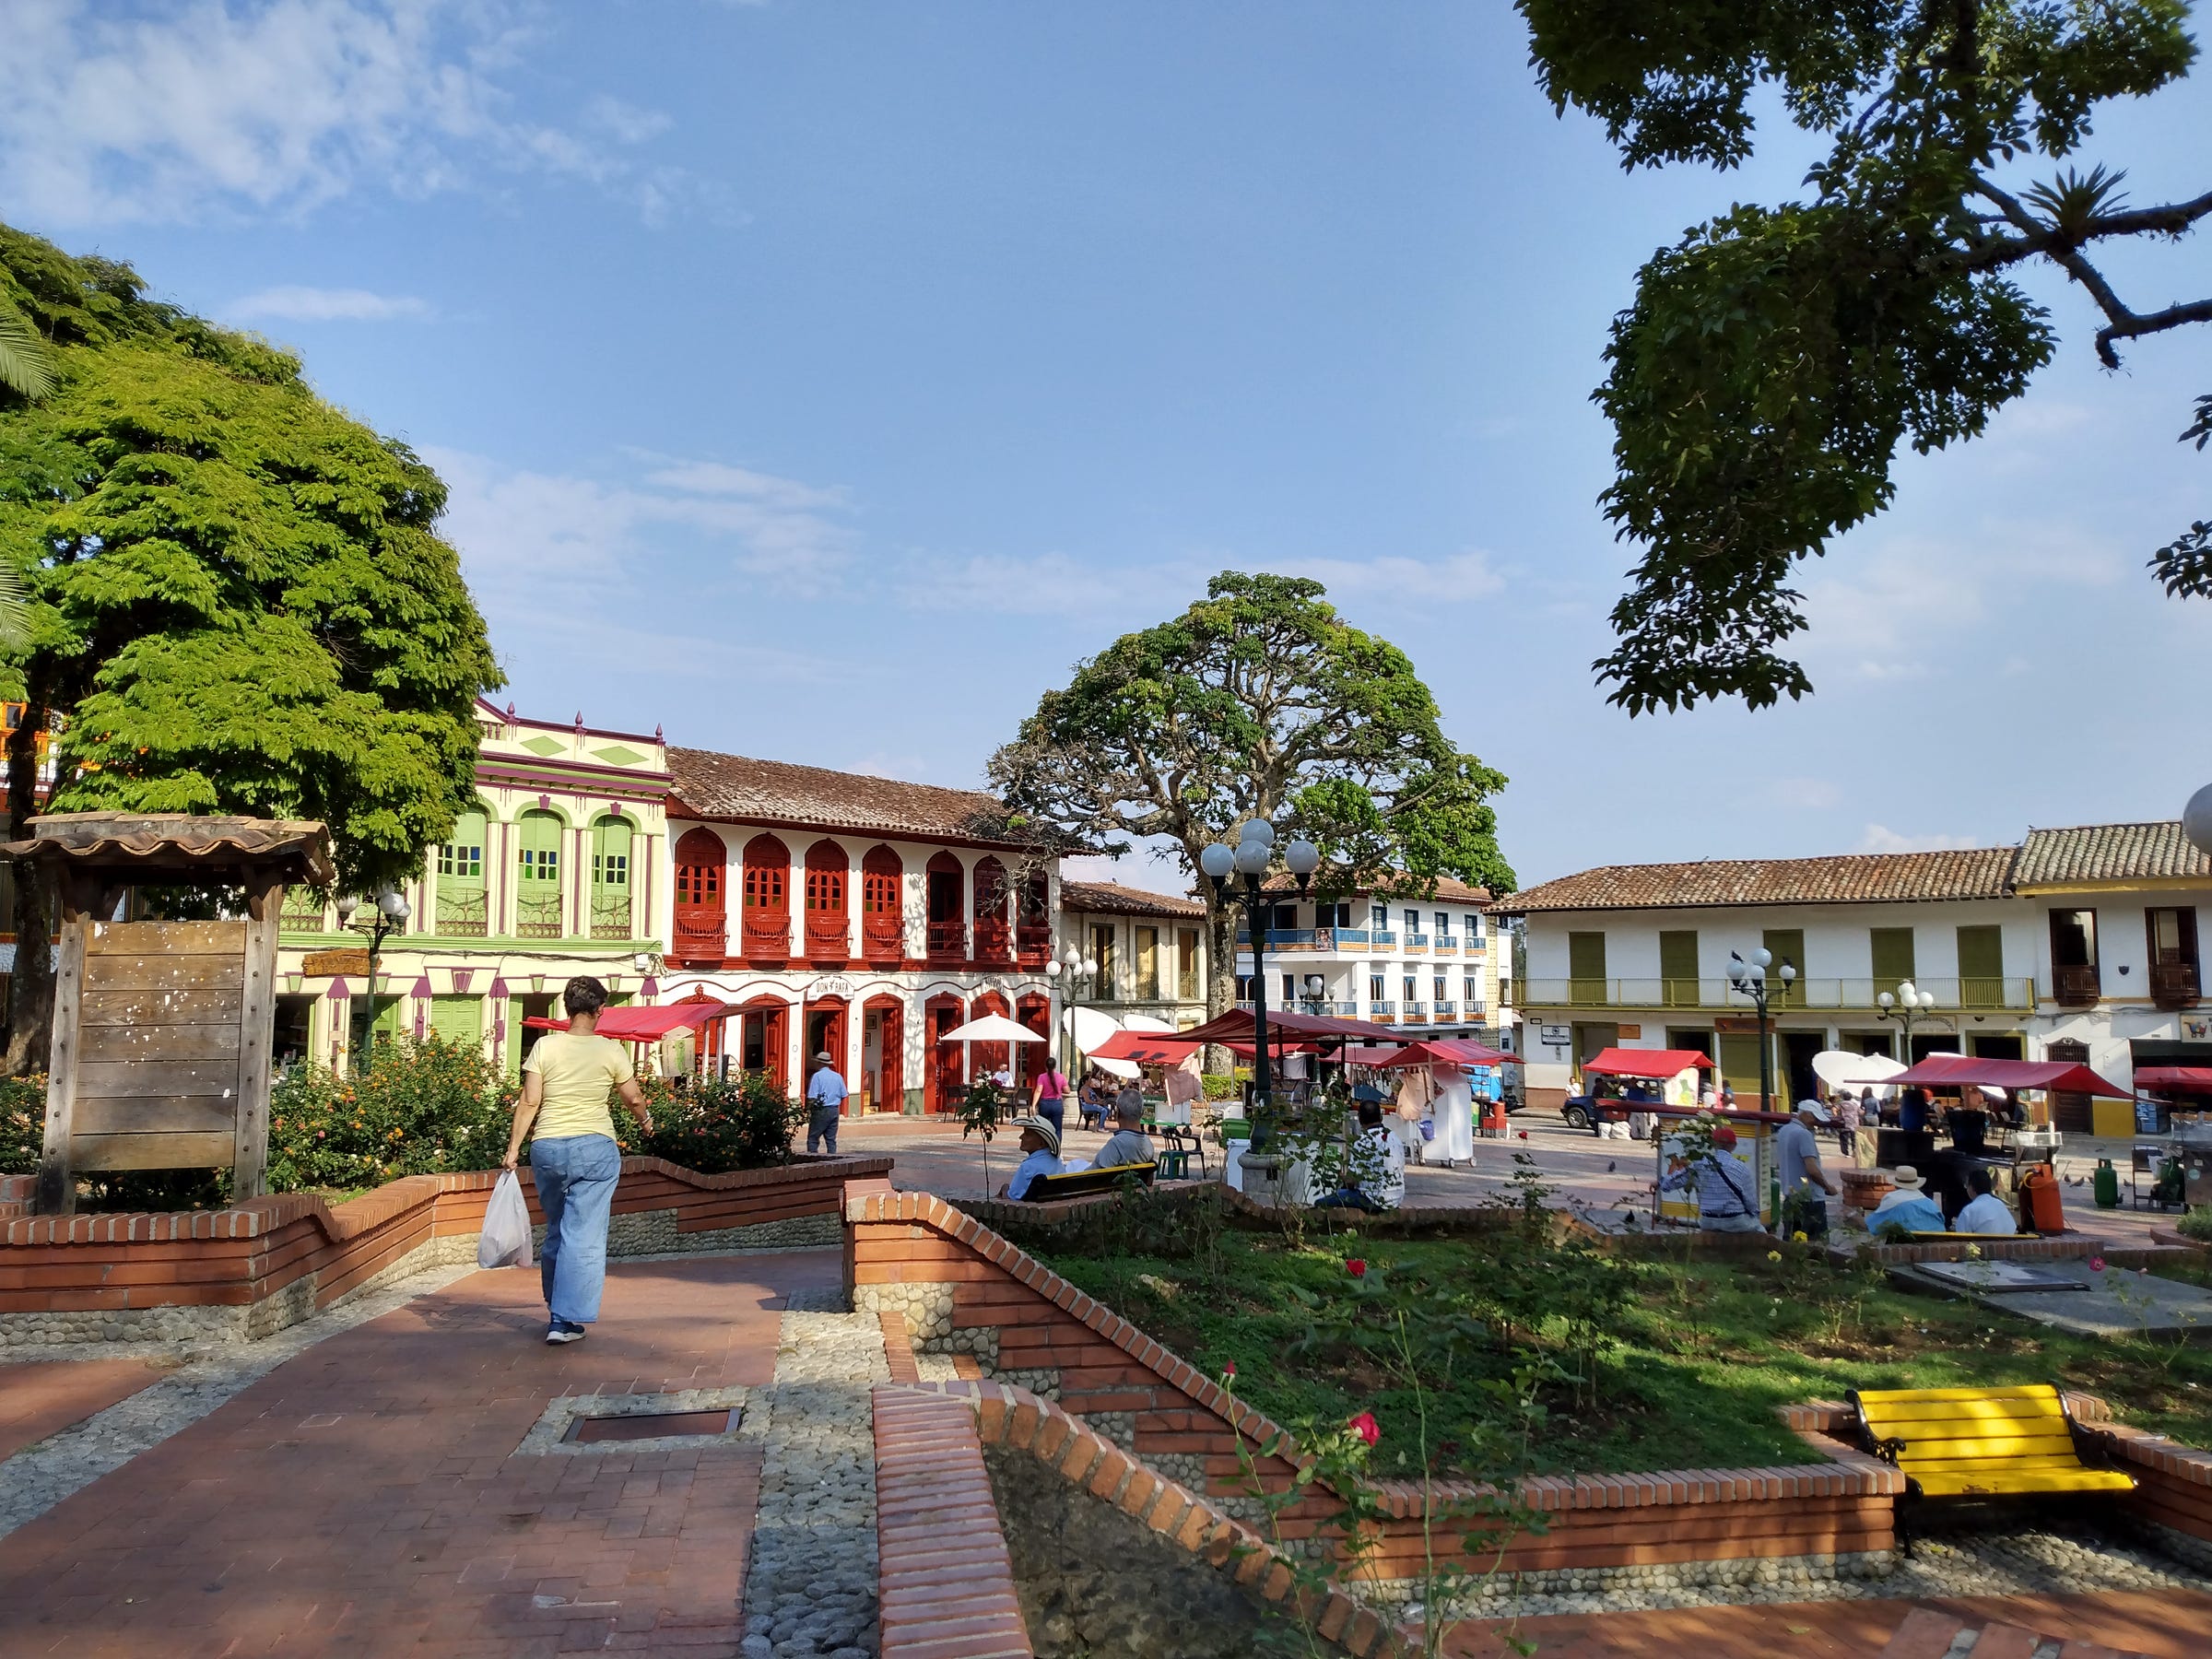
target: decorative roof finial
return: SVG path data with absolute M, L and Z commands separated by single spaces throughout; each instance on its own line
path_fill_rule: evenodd
M 514 701 L 512 698 L 506 707 L 505 712 L 508 722 L 512 724 L 517 720 L 517 709 Z
M 656 743 L 665 743 L 662 725 L 657 723 L 654 735 Z
M 583 720 L 580 709 L 576 713 L 574 719 L 574 731 L 581 735 L 584 729 Z

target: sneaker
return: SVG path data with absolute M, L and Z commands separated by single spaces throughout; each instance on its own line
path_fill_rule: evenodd
M 585 1327 L 575 1323 L 555 1320 L 548 1327 L 545 1340 L 549 1346 L 571 1343 L 583 1339 L 587 1334 Z

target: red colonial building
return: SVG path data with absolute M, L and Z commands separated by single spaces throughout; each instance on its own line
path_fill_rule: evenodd
M 708 1035 L 707 1068 L 766 1070 L 797 1090 L 818 1052 L 834 1053 L 853 1092 L 849 1112 L 950 1111 L 970 1077 L 1009 1064 L 1022 1080 L 1048 1052 L 1047 1045 L 975 1045 L 972 1056 L 940 1035 L 982 1013 L 999 1012 L 1048 1037 L 1053 1014 L 1046 971 L 1057 899 L 1055 868 L 1005 835 L 1003 805 L 986 794 L 670 747 L 667 817 L 672 853 L 672 903 L 663 1001 L 707 998 L 739 1004 L 741 1011 Z

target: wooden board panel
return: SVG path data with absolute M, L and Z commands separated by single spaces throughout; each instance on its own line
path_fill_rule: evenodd
M 242 988 L 244 978 L 243 956 L 200 954 L 171 957 L 137 957 L 119 955 L 88 959 L 87 988 L 100 991 L 217 988 Z
M 240 1021 L 245 998 L 242 986 L 202 989 L 88 989 L 82 999 L 81 1025 L 86 1028 L 118 1025 L 228 1024 Z
M 79 1099 L 75 1114 L 76 1135 L 164 1133 L 234 1133 L 237 1110 L 235 1096 L 219 1094 L 155 1097 L 112 1097 L 98 1100 Z
M 200 1060 L 111 1061 L 80 1065 L 77 1070 L 76 1099 L 81 1100 L 211 1094 L 236 1089 L 237 1065 L 232 1056 Z
M 232 1160 L 234 1199 L 259 1195 L 265 1191 L 268 1112 L 274 1041 L 279 919 L 285 884 L 262 873 L 257 880 L 250 873 L 247 891 L 255 897 L 243 947 L 244 978 Z
M 94 924 L 87 955 L 168 955 L 217 954 L 243 959 L 247 924 L 242 921 L 213 921 L 209 922 L 110 922 Z
M 365 948 L 341 947 L 306 953 L 301 959 L 300 971 L 306 977 L 325 977 L 339 976 L 366 977 L 371 971 L 371 952 Z
M 80 1037 L 77 1022 L 85 976 L 87 924 L 78 919 L 63 923 L 57 954 L 44 1135 L 35 1195 L 38 1211 L 47 1216 L 71 1213 L 75 1206 L 72 1136 L 75 1102 L 78 1082 Z
M 77 1135 L 72 1138 L 72 1160 L 77 1171 L 227 1167 L 234 1152 L 235 1133 L 227 1128 L 218 1133 Z
M 139 1062 L 231 1058 L 234 1062 L 241 1046 L 240 1027 L 236 1023 L 224 1025 L 186 1025 L 135 1027 L 106 1026 L 88 1028 L 81 1032 L 80 1063 Z

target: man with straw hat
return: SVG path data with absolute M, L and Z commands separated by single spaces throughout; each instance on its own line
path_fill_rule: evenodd
M 807 1152 L 812 1155 L 821 1142 L 830 1155 L 835 1156 L 837 1135 L 843 1105 L 849 1094 L 848 1086 L 826 1050 L 813 1056 L 817 1068 L 807 1085 L 807 1099 L 810 1108 L 807 1133 Z
M 1877 1233 L 1886 1227 L 1897 1227 L 1907 1232 L 1940 1232 L 1947 1230 L 1941 1208 L 1926 1194 L 1924 1180 L 1912 1165 L 1898 1166 L 1891 1177 L 1894 1188 L 1866 1218 L 1869 1233 Z
M 1030 1195 L 1031 1185 L 1040 1176 L 1061 1173 L 1059 1135 L 1050 1123 L 1038 1116 L 1026 1116 L 1016 1121 L 1013 1126 L 1019 1131 L 1019 1148 L 1024 1157 L 1001 1194 L 1017 1202 Z

